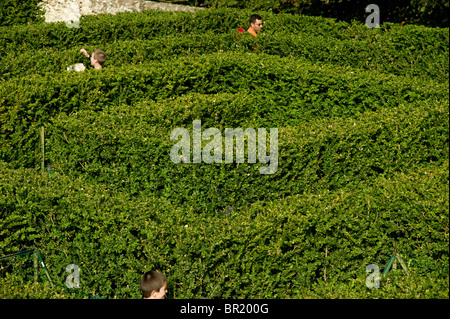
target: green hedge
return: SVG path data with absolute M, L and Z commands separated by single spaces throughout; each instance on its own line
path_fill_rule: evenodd
M 237 50 L 236 45 L 236 39 L 235 35 L 221 34 L 218 35 L 213 32 L 209 31 L 203 34 L 171 35 L 164 36 L 162 35 L 151 39 L 127 40 L 122 40 L 99 47 L 90 45 L 84 47 L 91 53 L 95 48 L 100 48 L 107 53 L 107 61 L 104 65 L 104 67 L 142 64 L 151 61 L 159 61 L 173 59 L 179 56 L 192 56 L 194 59 L 197 55 L 224 51 Z M 20 53 L 10 52 L 2 58 L 3 63 L 0 66 L 0 71 L 3 79 L 9 79 L 15 77 L 24 77 L 28 75 L 44 75 L 53 73 L 56 74 L 67 73 L 66 68 L 72 64 L 79 63 L 89 64 L 89 60 L 85 59 L 83 55 L 79 52 L 82 46 L 62 49 L 51 47 Z M 16 63 L 12 64 L 7 62 L 14 58 Z
M 27 24 L 40 22 L 44 21 L 43 14 L 43 9 L 37 5 L 41 2 L 38 0 L 3 0 L 0 4 L 0 27 L 8 27 L 16 25 L 23 25 Z
M 37 282 L 30 281 L 23 278 L 22 276 L 14 274 L 12 275 L 8 274 L 4 277 L 0 277 L 0 297 L 3 299 L 72 299 L 79 298 L 80 294 L 66 292 L 64 288 L 58 287 L 52 287 L 46 278 Z M 83 298 L 87 300 L 87 297 Z
M 194 12 L 169 12 L 145 11 L 141 13 L 119 13 L 115 15 L 107 15 L 85 16 L 81 19 L 80 28 L 68 28 L 64 22 L 22 26 L 4 27 L 0 28 L 0 46 L 1 50 L 21 52 L 28 50 L 34 50 L 48 47 L 64 49 L 81 45 L 102 45 L 121 40 L 147 40 L 155 37 L 180 34 L 202 34 L 206 32 L 214 32 L 218 34 L 227 34 L 241 27 L 248 27 L 248 18 L 253 12 L 249 10 L 240 10 L 222 9 L 220 10 L 201 10 Z M 391 41 L 399 47 L 406 47 L 413 46 L 417 48 L 433 46 L 444 41 L 448 42 L 448 28 L 429 28 L 421 26 L 404 25 L 389 23 L 382 24 L 380 28 L 368 29 L 363 22 L 354 22 L 350 23 L 328 18 L 286 14 L 273 14 L 258 12 L 264 16 L 265 25 L 262 32 L 268 34 L 277 33 L 296 34 L 300 33 L 344 40 L 359 40 L 373 37 L 377 35 L 386 41 Z M 445 43 L 440 47 L 445 49 Z
M 139 13 L 119 13 L 115 15 L 107 15 L 85 16 L 80 19 L 80 28 L 68 28 L 64 22 L 41 24 L 33 24 L 25 27 L 21 26 L 6 27 L 0 28 L 0 47 L 7 51 L 19 51 L 34 50 L 49 47 L 63 49 L 76 46 L 90 44 L 100 45 L 114 42 L 120 40 L 146 40 L 158 35 L 191 34 L 200 34 L 207 31 L 212 31 L 220 33 L 228 32 L 233 28 L 237 28 L 242 25 L 241 21 L 246 12 L 220 10 L 216 11 L 199 11 L 195 13 L 187 12 L 161 12 L 152 10 Z
M 89 72 L 80 74 L 68 73 L 54 77 L 50 75 L 15 79 L 5 82 L 0 89 L 1 102 L 4 107 L 0 110 L 1 140 L 0 158 L 6 161 L 14 161 L 19 165 L 32 165 L 35 160 L 29 151 L 38 147 L 36 134 L 32 127 L 44 125 L 61 112 L 69 113 L 83 109 L 87 110 L 100 111 L 106 106 L 126 104 L 132 107 L 140 100 L 152 101 L 181 95 L 191 92 L 210 94 L 221 92 L 256 91 L 260 96 L 260 104 L 269 103 L 275 108 L 272 112 L 285 108 L 291 111 L 307 107 L 307 111 L 301 112 L 306 120 L 314 116 L 353 116 L 364 111 L 396 106 L 401 103 L 407 103 L 425 99 L 445 99 L 448 94 L 448 86 L 418 79 L 399 78 L 390 75 L 347 68 L 317 66 L 287 58 L 281 58 L 273 56 L 246 54 L 237 56 L 232 53 L 218 53 L 200 57 L 194 60 L 189 57 L 175 60 L 170 64 L 163 62 L 152 62 L 146 65 L 128 66 L 117 68 L 112 67 L 98 72 Z M 13 145 L 22 145 L 22 148 L 13 148 Z
M 322 190 L 312 193 L 287 197 L 283 200 L 258 202 L 245 209 L 215 216 L 205 212 L 197 214 L 187 205 L 177 206 L 162 198 L 155 198 L 151 195 L 132 199 L 125 192 L 115 191 L 56 172 L 43 177 L 30 170 L 11 170 L 2 163 L 0 179 L 1 243 L 0 252 L 36 246 L 44 258 L 55 282 L 63 283 L 67 274 L 64 270 L 68 264 L 75 263 L 80 267 L 81 285 L 86 292 L 106 298 L 140 298 L 139 281 L 144 271 L 157 268 L 169 277 L 169 298 L 289 298 L 320 297 L 324 292 L 325 274 L 330 286 L 335 287 L 334 296 L 339 297 L 338 288 L 345 288 L 342 294 L 356 298 L 398 297 L 415 298 L 446 298 L 448 294 L 448 275 L 438 270 L 448 268 L 448 160 L 442 166 L 392 174 L 388 177 L 378 176 L 369 183 L 332 191 Z M 391 285 L 383 279 L 380 289 L 369 290 L 364 286 L 366 265 L 372 263 L 384 267 L 395 249 L 406 256 L 415 255 L 415 260 L 405 259 L 410 264 L 414 260 L 436 266 L 425 274 L 423 267 L 411 266 L 412 278 L 397 278 Z M 401 286 L 404 281 L 417 283 L 416 289 Z M 353 287 L 346 286 L 350 279 Z
M 63 23 L 40 24 L 3 28 L 0 33 L 0 46 L 3 60 L 1 72 L 5 78 L 36 73 L 42 74 L 48 71 L 63 71 L 69 65 L 79 61 L 80 56 L 75 54 L 82 47 L 101 47 L 107 51 L 113 64 L 132 63 L 201 51 L 207 53 L 222 50 L 236 50 L 236 40 L 234 36 L 238 27 L 246 26 L 245 17 L 250 11 L 222 10 L 202 10 L 195 13 L 180 12 L 174 13 L 147 11 L 139 14 L 125 13 L 112 16 L 108 15 L 88 16 L 84 18 L 80 28 L 69 28 Z M 263 52 L 283 56 L 305 57 L 315 62 L 324 62 L 376 70 L 403 75 L 418 75 L 443 81 L 448 78 L 448 29 L 429 28 L 414 26 L 403 26 L 387 23 L 378 29 L 370 29 L 361 23 L 338 22 L 332 19 L 283 14 L 267 16 L 264 30 L 260 35 L 260 47 Z M 10 63 L 13 58 L 16 63 Z
M 108 55 L 107 67 L 134 64 L 139 64 L 154 60 L 158 61 L 188 55 L 195 59 L 198 54 L 206 54 L 231 51 L 237 54 L 244 54 L 249 46 L 258 46 L 258 52 L 279 56 L 285 56 L 306 59 L 314 63 L 324 63 L 402 75 L 415 76 L 441 81 L 448 79 L 449 72 L 448 57 L 448 38 L 443 37 L 437 42 L 435 35 L 431 35 L 433 40 L 425 42 L 418 33 L 403 39 L 391 32 L 375 32 L 360 39 L 355 32 L 355 38 L 347 39 L 338 39 L 325 36 L 307 33 L 294 34 L 281 32 L 262 34 L 256 42 L 250 37 L 237 39 L 234 31 L 222 34 L 217 34 L 213 31 L 207 31 L 201 34 L 159 35 L 151 39 L 122 40 L 100 46 Z M 0 72 L 4 80 L 13 77 L 22 77 L 33 74 L 64 73 L 69 65 L 79 62 L 88 63 L 79 52 L 80 47 L 59 48 L 52 47 L 20 53 L 13 50 L 1 58 L 4 63 L 0 63 Z M 89 45 L 85 48 L 92 51 L 99 46 Z
M 100 183 L 112 189 L 122 190 L 134 195 L 143 194 L 165 198 L 177 204 L 192 206 L 195 212 L 224 212 L 228 206 L 242 207 L 259 200 L 273 200 L 295 194 L 307 193 L 319 189 L 335 190 L 346 186 L 369 182 L 378 175 L 389 176 L 394 173 L 418 167 L 432 167 L 441 165 L 448 156 L 448 119 L 444 104 L 433 102 L 424 102 L 366 113 L 355 118 L 299 120 L 296 126 L 281 127 L 283 114 L 272 114 L 262 127 L 251 109 L 246 112 L 234 109 L 235 104 L 218 99 L 218 105 L 204 103 L 190 107 L 186 100 L 172 101 L 168 104 L 154 103 L 129 111 L 126 107 L 111 113 L 105 110 L 100 114 L 93 114 L 89 111 L 80 111 L 76 114 L 58 116 L 51 126 L 47 127 L 47 157 L 55 171 L 81 177 L 93 183 Z M 225 128 L 240 123 L 240 127 L 268 128 L 279 127 L 279 170 L 273 175 L 261 175 L 258 170 L 259 164 L 173 164 L 168 153 L 175 141 L 170 141 L 170 131 L 176 127 L 183 127 L 192 132 L 192 119 L 202 119 L 203 130 L 209 127 Z M 214 114 L 222 114 L 218 119 Z
M 64 283 L 68 263 L 80 265 L 83 291 L 106 298 L 140 298 L 139 281 L 145 270 L 158 269 L 169 277 L 169 298 L 448 298 L 448 264 L 448 168 L 449 148 L 448 87 L 448 30 L 385 24 L 379 30 L 329 19 L 266 13 L 266 31 L 258 37 L 258 52 L 248 52 L 247 47 L 256 45 L 251 37 L 235 38 L 235 27 L 245 26 L 249 10 L 206 10 L 196 13 L 161 13 L 123 14 L 82 18 L 81 29 L 69 29 L 59 24 L 0 27 L 3 78 L 0 88 L 0 256 L 29 248 L 39 249 L 55 282 Z M 183 127 L 191 131 L 194 119 L 201 119 L 203 128 L 279 128 L 279 167 L 274 175 L 260 175 L 258 164 L 224 164 L 173 164 L 168 155 L 175 142 L 169 140 L 172 128 Z M 412 275 L 392 270 L 379 289 L 365 288 L 365 266 L 374 262 L 383 269 L 395 249 L 406 259 Z M 78 62 L 80 46 L 90 50 L 104 46 L 113 57 L 104 70 L 69 74 L 64 65 Z M 24 298 L 53 298 L 66 297 L 48 289 L 25 284 Z M 0 297 L 19 297 L 19 287 L 5 291 L 10 285 L 22 285 L 19 276 L 0 279 Z M 41 156 L 39 127 L 45 126 L 46 172 L 40 173 Z M 22 67 L 7 66 L 15 56 Z

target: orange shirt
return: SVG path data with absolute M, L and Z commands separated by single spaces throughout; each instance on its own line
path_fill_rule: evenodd
M 257 34 L 255 30 L 250 26 L 247 31 L 254 36 L 257 37 Z

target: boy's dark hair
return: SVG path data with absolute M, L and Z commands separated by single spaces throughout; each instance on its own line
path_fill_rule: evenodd
M 166 276 L 163 274 L 157 271 L 149 271 L 144 274 L 144 275 L 141 280 L 140 284 L 143 296 L 146 298 L 150 297 L 152 291 L 159 291 L 166 281 Z
M 95 50 L 94 49 L 93 55 L 95 60 L 96 59 L 100 65 L 104 65 L 103 64 L 106 60 L 106 53 L 102 50 L 97 50 L 99 49 Z
M 252 16 L 251 14 L 249 21 L 250 19 L 250 24 L 255 23 L 257 19 L 258 20 L 262 20 L 262 17 L 261 16 L 257 14 L 253 14 Z

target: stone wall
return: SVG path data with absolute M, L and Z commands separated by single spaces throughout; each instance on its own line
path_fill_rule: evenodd
M 62 21 L 68 23 L 77 23 L 81 16 L 95 14 L 115 14 L 121 12 L 139 12 L 145 10 L 183 11 L 194 11 L 202 8 L 180 5 L 150 1 L 140 0 L 45 0 L 40 3 L 46 11 L 45 16 L 45 22 L 55 22 Z

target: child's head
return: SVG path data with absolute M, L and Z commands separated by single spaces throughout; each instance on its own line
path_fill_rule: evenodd
M 167 294 L 167 289 L 166 276 L 160 272 L 154 271 L 147 271 L 141 280 L 141 288 L 144 299 L 164 299 L 166 292 Z
M 97 50 L 99 49 L 95 50 L 94 51 L 91 56 L 91 64 L 95 67 L 101 68 L 103 64 L 106 60 L 106 53 L 102 50 Z

